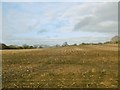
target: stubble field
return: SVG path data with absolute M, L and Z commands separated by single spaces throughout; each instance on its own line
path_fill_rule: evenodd
M 4 88 L 77 88 L 116 88 L 118 84 L 118 48 L 117 44 L 108 44 L 104 45 L 90 45 L 70 46 L 63 47 L 45 48 L 40 49 L 12 50 L 3 50 L 2 53 L 2 83 Z

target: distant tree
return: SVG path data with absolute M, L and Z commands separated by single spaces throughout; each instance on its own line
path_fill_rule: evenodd
M 39 48 L 39 45 L 35 44 L 37 45 L 33 45 L 34 48 Z
M 23 45 L 23 49 L 28 49 L 29 47 L 29 45 L 25 44 Z
M 111 42 L 110 41 L 106 41 L 106 42 L 103 43 L 105 44 L 110 44 Z
M 31 49 L 35 48 L 33 46 L 29 46 L 30 50 Z
M 60 47 L 60 45 L 58 44 L 56 44 L 55 47 Z
M 62 46 L 68 46 L 67 42 L 64 42 Z
M 40 44 L 39 47 L 39 48 L 43 48 Z
M 100 43 L 94 43 L 91 45 L 98 45 Z
M 19 47 L 15 45 L 9 45 L 9 47 L 8 45 L 9 49 L 17 49 Z
M 98 45 L 102 45 L 104 43 L 99 42 Z
M 113 36 L 115 37 L 111 38 L 111 43 L 116 43 L 120 42 L 120 37 L 118 36 Z
M 86 45 L 86 43 L 81 43 L 81 45 Z
M 5 49 L 9 49 L 9 48 L 6 44 L 2 43 L 0 44 L 0 48 L 1 50 Z
M 18 46 L 17 49 L 25 49 L 21 46 Z
M 73 46 L 77 46 L 77 44 L 73 44 Z

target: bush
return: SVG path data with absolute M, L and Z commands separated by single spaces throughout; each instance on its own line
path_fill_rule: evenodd
M 1 43 L 0 46 L 0 50 L 7 49 L 9 49 L 9 47 L 5 44 Z

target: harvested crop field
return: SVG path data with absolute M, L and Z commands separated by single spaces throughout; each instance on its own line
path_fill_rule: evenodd
M 63 47 L 45 48 L 40 49 L 12 50 L 3 50 L 2 53 L 2 83 L 4 88 L 76 88 L 74 87 L 81 88 L 116 88 L 118 84 L 118 46 L 115 44 L 107 44 L 103 45 L 90 45 L 70 46 Z

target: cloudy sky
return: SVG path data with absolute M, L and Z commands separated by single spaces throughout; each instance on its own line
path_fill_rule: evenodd
M 37 44 L 46 44 L 50 45 L 61 44 L 66 41 L 70 44 L 86 42 L 102 42 L 110 40 L 110 38 L 118 34 L 118 3 L 116 2 L 3 2 L 2 5 L 2 42 L 6 43 L 7 44 L 18 44 L 16 45 L 28 44 L 32 45 Z

